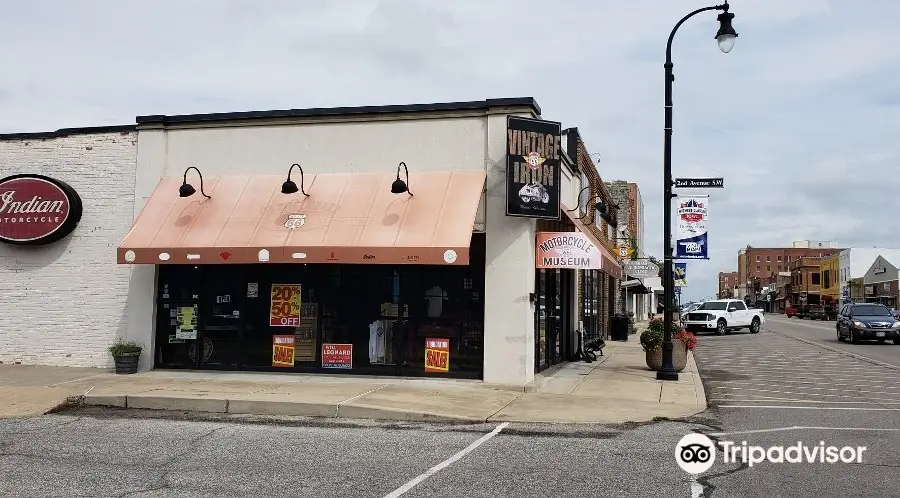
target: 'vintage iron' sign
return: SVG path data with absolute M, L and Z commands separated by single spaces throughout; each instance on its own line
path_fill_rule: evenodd
M 507 146 L 506 215 L 513 216 L 555 220 L 560 218 L 561 146 L 561 123 L 556 122 L 507 116 Z

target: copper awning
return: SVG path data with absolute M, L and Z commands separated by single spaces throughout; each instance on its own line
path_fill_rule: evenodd
M 577 213 L 570 210 L 565 204 L 561 204 L 561 211 L 569 218 L 579 231 L 585 234 L 595 245 L 600 251 L 603 259 L 602 270 L 615 279 L 621 280 L 622 276 L 622 269 L 617 257 L 609 250 L 603 242 L 601 242 L 582 220 L 578 219 Z
M 162 178 L 117 251 L 117 263 L 143 264 L 321 263 L 414 264 L 468 265 L 469 247 L 478 208 L 484 189 L 486 173 L 477 171 L 458 172 L 421 172 L 410 176 L 409 190 L 415 195 L 391 193 L 391 185 L 397 175 L 389 173 L 306 174 L 305 191 L 311 195 L 280 193 L 284 175 L 225 176 L 205 179 L 204 190 L 212 197 L 208 200 L 198 193 L 186 198 L 179 197 L 180 179 Z

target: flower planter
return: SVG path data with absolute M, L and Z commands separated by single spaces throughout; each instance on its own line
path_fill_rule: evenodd
M 676 371 L 680 372 L 686 369 L 688 349 L 686 345 L 681 341 L 675 340 L 673 343 L 673 363 Z M 651 351 L 646 352 L 646 363 L 649 369 L 656 371 L 662 370 L 662 346 Z
M 140 352 L 135 353 L 128 353 L 114 356 L 115 370 L 115 374 L 133 374 L 137 372 Z

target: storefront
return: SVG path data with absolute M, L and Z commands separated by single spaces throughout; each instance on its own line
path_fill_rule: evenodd
M 36 248 L 0 244 L 0 259 L 15 272 L 4 284 L 32 289 L 25 307 L 8 300 L 2 303 L 4 338 L 22 321 L 48 339 L 36 342 L 25 334 L 0 348 L 0 361 L 106 367 L 112 363 L 105 349 L 118 337 L 143 344 L 140 369 L 165 368 L 278 371 L 479 378 L 494 384 L 525 385 L 542 369 L 570 359 L 576 350 L 579 324 L 588 334 L 606 335 L 615 297 L 617 265 L 591 213 L 579 219 L 561 208 L 584 204 L 578 193 L 601 183 L 593 164 L 574 157 L 588 154 L 574 129 L 559 131 L 559 124 L 540 120 L 541 110 L 531 98 L 441 104 L 139 117 L 136 126 L 57 133 L 55 150 L 71 148 L 71 170 L 47 165 L 80 194 L 85 215 L 69 234 Z M 536 241 L 543 232 L 580 233 L 589 238 L 600 254 L 587 268 L 536 268 Z M 11 139 L 10 157 L 35 156 L 10 173 L 41 173 L 45 159 L 30 145 L 41 133 Z M 52 287 L 59 302 L 67 302 L 66 316 L 31 314 L 34 302 L 51 311 L 55 307 L 42 299 Z

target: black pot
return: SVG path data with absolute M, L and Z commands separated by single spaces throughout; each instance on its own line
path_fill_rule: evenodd
M 115 374 L 133 374 L 137 372 L 140 353 L 134 353 L 132 354 L 118 355 L 113 357 L 115 365 Z

